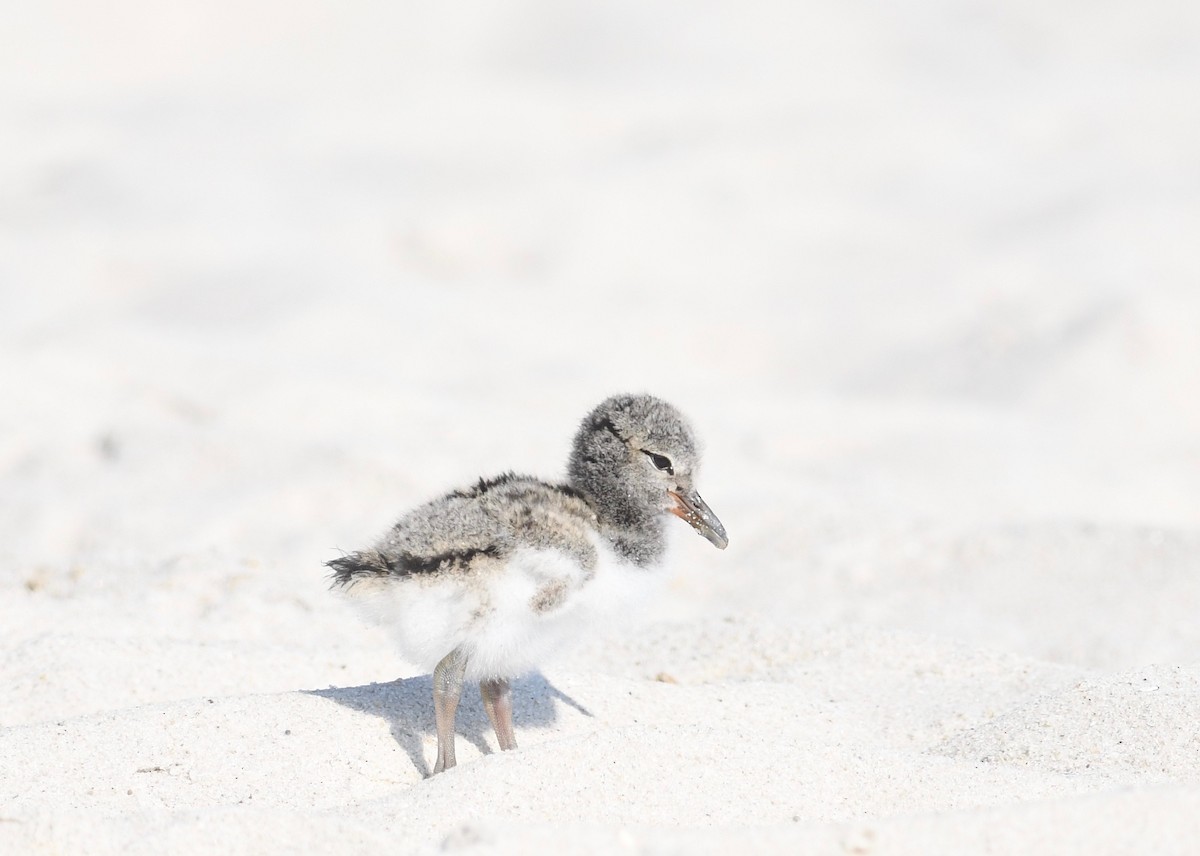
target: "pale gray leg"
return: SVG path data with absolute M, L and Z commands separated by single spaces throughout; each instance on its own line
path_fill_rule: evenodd
M 455 766 L 455 716 L 461 693 L 467 661 L 466 654 L 457 648 L 439 662 L 433 673 L 433 695 L 438 744 L 438 757 L 433 771 L 434 775 Z
M 503 752 L 517 747 L 513 730 L 511 698 L 509 682 L 505 679 L 483 680 L 480 685 L 481 694 L 486 713 L 495 731 L 500 748 Z

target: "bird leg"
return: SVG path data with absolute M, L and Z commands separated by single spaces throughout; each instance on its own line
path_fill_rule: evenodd
M 437 774 L 455 766 L 455 716 L 461 693 L 467 662 L 466 653 L 457 647 L 442 659 L 435 668 L 433 675 L 433 696 L 438 745 L 438 754 L 433 773 Z
M 509 682 L 504 679 L 482 680 L 480 686 L 481 694 L 485 710 L 496 734 L 500 749 L 504 751 L 517 748 L 512 723 L 512 708 Z

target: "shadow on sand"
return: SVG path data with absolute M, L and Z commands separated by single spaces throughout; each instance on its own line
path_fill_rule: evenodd
M 348 708 L 380 717 L 388 722 L 392 736 L 409 756 L 417 770 L 426 777 L 432 774 L 423 752 L 424 736 L 436 734 L 432 697 L 432 675 L 426 675 L 387 683 L 375 683 L 362 686 L 303 691 L 307 694 L 332 700 Z M 519 741 L 522 728 L 547 727 L 557 721 L 556 700 L 589 717 L 593 716 L 586 708 L 548 682 L 539 672 L 512 682 L 513 718 Z M 484 754 L 491 754 L 494 750 L 487 740 L 492 729 L 483 708 L 477 685 L 468 683 L 464 688 L 457 714 L 456 733 L 473 744 Z

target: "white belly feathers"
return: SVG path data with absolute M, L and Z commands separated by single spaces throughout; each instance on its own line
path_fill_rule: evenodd
M 661 578 L 654 567 L 637 567 L 613 552 L 598 536 L 593 538 L 597 559 L 594 568 L 584 568 L 574 557 L 552 549 L 520 548 L 493 569 L 484 570 L 467 583 L 452 574 L 414 575 L 400 579 L 362 580 L 346 591 L 371 619 L 392 631 L 403 655 L 415 665 L 431 670 L 449 651 L 461 647 L 467 654 L 466 678 L 474 680 L 522 675 L 593 628 L 609 622 L 650 599 Z

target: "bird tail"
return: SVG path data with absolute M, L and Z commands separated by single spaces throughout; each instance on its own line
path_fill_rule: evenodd
M 351 553 L 325 563 L 333 571 L 330 575 L 331 585 L 337 587 L 348 587 L 358 582 L 390 575 L 393 571 L 393 565 L 389 562 L 377 551 Z

